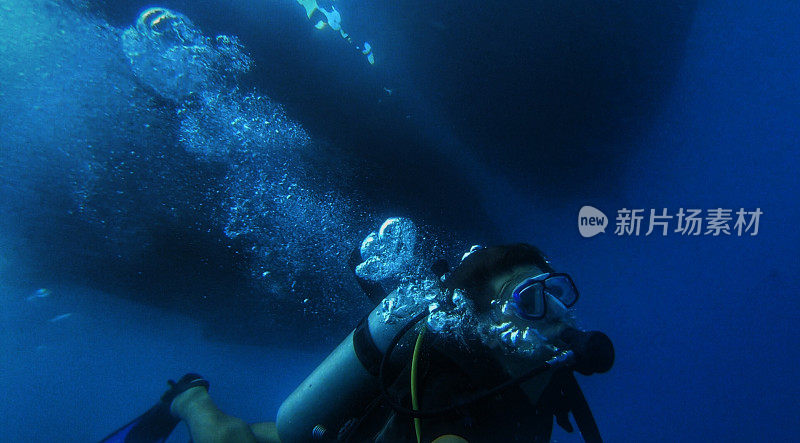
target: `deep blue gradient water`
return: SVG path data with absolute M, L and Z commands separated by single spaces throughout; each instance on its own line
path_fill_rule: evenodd
M 215 115 L 251 124 L 237 132 L 204 119 L 206 131 L 187 132 L 187 115 L 203 115 L 204 104 L 171 103 L 134 75 L 121 49 L 120 35 L 150 2 L 0 2 L 0 53 L 7 62 L 0 70 L 0 347 L 0 391 L 5 393 L 0 421 L 6 441 L 95 441 L 149 407 L 163 392 L 165 380 L 195 370 L 210 379 L 212 395 L 223 410 L 251 422 L 273 420 L 282 401 L 370 308 L 343 270 L 345 254 L 388 215 L 412 217 L 452 260 L 474 243 L 531 242 L 547 252 L 557 270 L 571 273 L 582 293 L 576 312 L 581 327 L 605 331 L 616 344 L 616 364 L 610 373 L 579 378 L 606 441 L 797 441 L 800 388 L 796 382 L 800 276 L 798 220 L 800 113 L 800 7 L 794 2 L 683 2 L 668 6 L 585 2 L 529 3 L 510 10 L 480 2 L 337 2 L 351 34 L 373 43 L 375 66 L 334 33 L 316 31 L 295 2 L 163 2 L 188 16 L 206 35 L 237 35 L 256 65 L 237 81 L 242 96 L 252 92 L 270 102 L 230 109 L 224 97 L 213 102 Z M 616 236 L 612 229 L 591 239 L 579 236 L 576 216 L 583 205 L 595 206 L 613 220 L 619 209 L 740 208 L 763 210 L 758 236 Z M 230 152 L 198 152 L 184 143 L 187 135 L 203 136 L 211 148 L 231 145 Z M 275 136 L 258 124 L 266 109 L 283 136 Z M 576 436 L 555 430 L 555 441 L 580 441 Z M 186 441 L 189 434 L 181 426 L 171 441 Z

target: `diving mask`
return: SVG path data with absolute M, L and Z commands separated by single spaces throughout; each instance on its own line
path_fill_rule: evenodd
M 580 296 L 570 275 L 562 273 L 544 273 L 525 280 L 516 286 L 513 291 L 511 305 L 519 317 L 529 320 L 538 320 L 544 318 L 547 314 L 547 294 L 567 308 L 574 306 Z

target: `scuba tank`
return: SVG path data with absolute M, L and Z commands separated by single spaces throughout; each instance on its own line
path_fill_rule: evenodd
M 279 438 L 285 442 L 298 442 L 330 439 L 336 439 L 339 432 L 352 419 L 360 416 L 370 403 L 381 395 L 379 373 L 382 359 L 396 334 L 418 320 L 418 312 L 392 323 L 387 323 L 381 317 L 383 311 L 382 302 L 377 305 L 358 325 L 296 389 L 282 404 L 278 412 L 276 423 Z M 357 277 L 358 283 L 373 302 L 380 302 L 384 299 L 393 297 L 394 292 L 386 297 L 382 286 L 378 283 Z M 354 269 L 362 257 L 356 249 L 351 256 L 350 267 Z M 394 354 L 400 354 L 398 349 Z

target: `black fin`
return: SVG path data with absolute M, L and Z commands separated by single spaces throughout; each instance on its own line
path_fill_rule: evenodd
M 170 413 L 168 404 L 160 402 L 143 414 L 101 440 L 101 443 L 163 443 L 171 433 L 180 421 Z

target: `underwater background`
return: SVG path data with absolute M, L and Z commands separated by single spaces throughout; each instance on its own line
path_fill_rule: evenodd
M 556 270 L 571 273 L 582 294 L 576 311 L 580 327 L 605 331 L 614 341 L 617 362 L 610 373 L 578 378 L 606 441 L 795 441 L 800 428 L 797 380 L 800 261 L 799 155 L 800 129 L 800 7 L 797 2 L 689 1 L 443 2 L 338 0 L 342 31 L 316 28 L 301 4 L 291 0 L 135 1 L 0 0 L 0 380 L 2 441 L 96 441 L 150 407 L 164 391 L 166 380 L 194 370 L 210 380 L 212 395 L 223 410 L 251 422 L 273 420 L 282 401 L 371 308 L 346 266 L 348 253 L 390 216 L 408 217 L 418 226 L 426 253 L 455 261 L 471 246 L 527 241 L 545 250 Z M 616 236 L 613 226 L 591 239 L 579 235 L 578 210 L 587 205 L 600 209 L 612 224 L 620 209 L 666 210 L 674 216 L 680 208 L 732 208 L 731 234 L 687 236 L 677 232 Z M 184 15 L 191 25 L 178 32 L 183 45 L 176 51 L 149 31 L 163 24 L 144 21 L 145 28 L 136 28 L 140 13 L 156 5 Z M 733 230 L 738 209 L 762 211 L 757 236 Z M 554 441 L 581 441 L 555 428 Z M 169 441 L 189 440 L 182 424 Z

